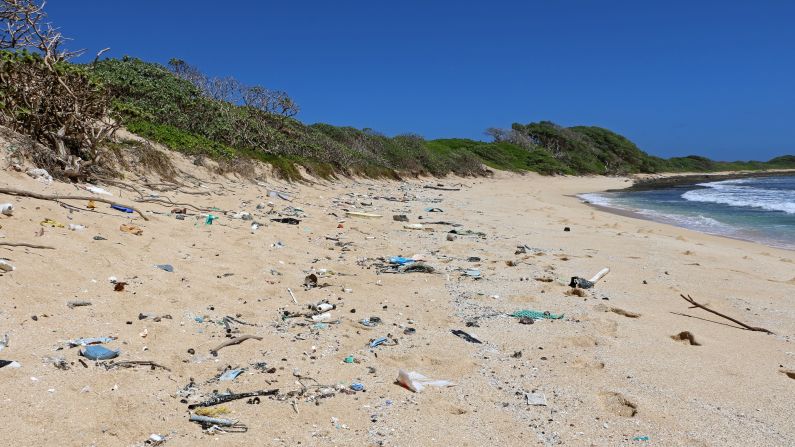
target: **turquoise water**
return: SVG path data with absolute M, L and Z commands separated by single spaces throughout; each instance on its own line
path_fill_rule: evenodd
M 652 220 L 675 225 L 707 233 L 754 241 L 782 248 L 795 249 L 795 176 L 778 176 L 737 179 L 680 186 L 643 191 L 585 194 L 579 196 L 593 204 L 634 212 Z

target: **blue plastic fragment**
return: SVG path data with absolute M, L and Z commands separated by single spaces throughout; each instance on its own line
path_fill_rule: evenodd
M 173 272 L 174 270 L 173 266 L 169 264 L 159 264 L 155 266 L 167 272 Z
M 364 386 L 363 384 L 359 383 L 352 383 L 350 386 L 351 389 L 355 391 L 363 391 L 365 387 Z
M 390 257 L 389 260 L 390 264 L 403 265 L 409 264 L 415 262 L 415 260 L 410 258 L 407 258 L 399 256 L 393 256 L 395 257 Z
M 91 346 L 86 346 L 80 350 L 80 355 L 87 358 L 91 360 L 106 360 L 116 358 L 120 354 L 120 350 L 112 350 L 108 349 L 103 346 L 99 345 L 89 345 Z
M 372 341 L 369 345 L 372 348 L 376 347 L 384 343 L 388 340 L 386 337 L 382 337 Z
M 236 368 L 238 369 L 234 369 L 224 372 L 219 378 L 220 381 L 232 381 L 245 371 L 245 369 L 243 368 Z
M 127 213 L 133 213 L 134 211 L 130 208 L 115 204 L 112 204 L 111 207 L 113 209 Z
M 648 436 L 637 436 L 633 438 L 633 441 L 649 441 L 650 439 L 650 437 Z

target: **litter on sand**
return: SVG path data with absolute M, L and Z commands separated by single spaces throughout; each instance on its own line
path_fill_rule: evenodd
M 347 217 L 371 218 L 379 218 L 383 217 L 383 216 L 379 214 L 360 212 L 353 212 L 349 211 L 345 213 Z
M 80 350 L 80 355 L 87 358 L 91 360 L 107 360 L 115 358 L 120 354 L 120 350 L 112 350 L 108 349 L 103 346 L 99 345 L 89 345 L 91 346 L 86 346 Z
M 126 213 L 133 213 L 134 211 L 133 209 L 119 205 L 115 204 L 114 204 L 110 206 L 112 207 L 110 208 Z
M 454 329 L 455 330 L 451 330 L 451 333 L 456 336 L 463 339 L 469 343 L 482 344 L 482 342 L 476 338 L 469 334 L 465 332 L 460 330 Z
M 397 380 L 398 384 L 413 392 L 421 392 L 424 388 L 429 386 L 434 387 L 447 387 L 456 385 L 452 382 L 447 380 L 438 380 L 429 378 L 415 371 L 408 372 L 400 368 Z
M 288 217 L 286 218 L 274 218 L 270 219 L 271 221 L 281 223 L 292 225 L 298 225 L 300 224 L 300 220 L 295 218 Z
M 236 369 L 232 369 L 227 371 L 220 376 L 218 380 L 221 381 L 232 381 L 245 371 L 245 368 L 238 368 Z
M 120 227 L 120 231 L 131 234 L 139 236 L 143 234 L 143 229 L 135 225 L 129 224 L 122 224 Z
M 71 340 L 67 342 L 70 347 L 86 346 L 105 343 L 109 343 L 115 340 L 115 337 L 94 337 L 90 338 L 82 338 Z
M 525 393 L 525 398 L 528 405 L 539 406 L 547 406 L 547 401 L 545 395 L 542 393 L 533 391 L 535 392 Z
M 547 311 L 542 312 L 538 311 L 530 310 L 522 310 L 509 314 L 513 317 L 520 318 L 545 319 L 559 319 L 563 318 L 564 314 L 553 314 Z
M 167 272 L 173 273 L 174 271 L 174 269 L 172 265 L 168 264 L 159 264 L 154 266 L 156 267 Z
M 588 289 L 593 287 L 597 281 L 598 281 L 608 273 L 610 272 L 610 268 L 603 268 L 589 280 L 579 277 L 572 277 L 568 287 L 577 288 Z

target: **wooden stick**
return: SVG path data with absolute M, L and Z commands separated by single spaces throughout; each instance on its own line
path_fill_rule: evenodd
M 17 247 L 24 247 L 40 249 L 55 249 L 55 247 L 24 243 L 1 242 L 0 242 L 0 246 Z
M 238 337 L 232 338 L 222 343 L 213 349 L 210 350 L 210 353 L 216 356 L 218 351 L 223 348 L 226 347 L 239 344 L 249 339 L 261 340 L 264 338 L 260 336 L 248 335 L 243 335 Z
M 153 369 L 159 368 L 163 369 L 167 371 L 171 371 L 169 368 L 151 361 L 139 361 L 134 360 L 130 361 L 123 361 L 106 363 L 102 362 L 101 364 L 108 370 L 121 367 L 128 368 L 139 366 L 147 366 Z
M 62 200 L 83 200 L 87 201 L 92 200 L 98 202 L 107 203 L 113 205 L 119 205 L 131 209 L 140 215 L 144 220 L 148 221 L 149 219 L 139 210 L 131 206 L 122 204 L 118 202 L 98 197 L 86 196 L 58 195 L 48 195 L 35 193 L 12 188 L 0 188 L 0 193 L 17 196 L 28 197 L 43 200 L 57 201 Z
M 776 335 L 771 331 L 760 327 L 754 327 L 741 322 L 735 319 L 724 314 L 718 312 L 709 308 L 702 304 L 697 303 L 690 295 L 685 296 L 683 293 L 679 295 L 695 307 L 700 308 L 726 319 L 734 323 L 739 325 L 748 330 L 755 331 L 763 332 Z

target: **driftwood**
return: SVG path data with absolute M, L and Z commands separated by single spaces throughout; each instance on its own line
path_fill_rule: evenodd
M 140 197 L 134 200 L 139 203 L 151 203 L 164 204 L 170 206 L 178 206 L 189 207 L 201 212 L 208 212 L 213 210 L 206 208 L 202 208 L 189 203 L 183 203 L 175 202 L 169 198 L 164 196 L 160 197 L 148 197 L 138 188 L 134 185 L 124 182 L 116 180 L 104 178 L 99 178 L 98 180 L 104 183 L 110 184 L 137 193 Z M 190 194 L 199 194 L 201 193 L 196 193 L 181 191 L 177 191 L 180 192 Z M 144 184 L 148 187 L 154 186 L 156 184 Z
M 278 394 L 279 389 L 273 389 L 271 390 L 264 390 L 240 393 L 232 393 L 216 395 L 206 401 L 188 405 L 188 409 L 191 410 L 200 407 L 206 407 L 213 406 L 241 399 L 262 396 L 270 396 Z
M 0 242 L 0 246 L 15 247 L 25 247 L 39 249 L 55 249 L 55 247 L 40 245 L 25 243 Z
M 79 200 L 100 202 L 115 205 L 119 205 L 131 209 L 140 215 L 144 220 L 148 221 L 149 219 L 139 210 L 131 206 L 122 204 L 118 202 L 98 197 L 88 196 L 56 195 L 48 195 L 35 193 L 12 188 L 0 188 L 0 193 L 17 196 L 35 198 L 35 199 L 56 201 L 65 200 Z
M 167 371 L 171 371 L 169 368 L 151 361 L 124 361 L 105 363 L 99 363 L 107 369 L 105 370 L 110 370 L 116 368 L 130 368 L 140 366 L 147 366 L 151 369 L 161 368 Z
M 447 191 L 459 191 L 462 189 L 458 188 L 452 188 L 437 186 L 428 185 L 424 185 L 423 188 L 436 190 Z
M 249 339 L 261 340 L 264 338 L 260 336 L 248 335 L 243 335 L 238 337 L 232 338 L 222 343 L 213 349 L 210 350 L 210 353 L 216 356 L 219 350 L 226 347 L 239 344 Z
M 773 332 L 767 329 L 759 327 L 754 327 L 741 322 L 738 320 L 716 311 L 709 308 L 702 304 L 697 303 L 690 295 L 685 296 L 684 294 L 680 294 L 681 297 L 692 305 L 692 307 L 700 308 L 730 321 L 741 326 L 746 329 L 752 331 L 764 332 L 770 334 L 774 334 Z

